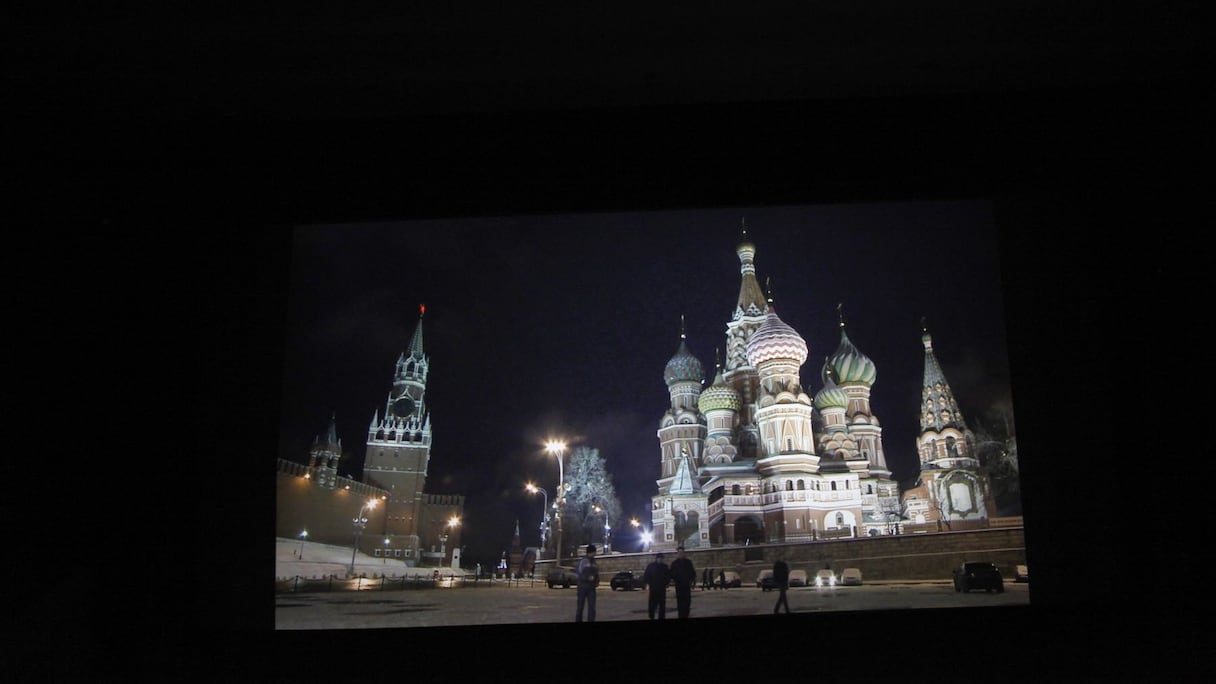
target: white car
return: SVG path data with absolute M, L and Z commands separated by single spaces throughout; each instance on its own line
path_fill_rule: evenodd
M 833 571 L 825 568 L 818 571 L 815 578 L 815 587 L 834 587 L 837 583 L 837 578 Z
M 788 584 L 791 587 L 803 587 L 807 585 L 808 577 L 807 571 L 799 569 L 789 571 Z
M 862 585 L 862 572 L 857 568 L 845 568 L 842 572 L 840 578 L 840 584 L 848 586 Z

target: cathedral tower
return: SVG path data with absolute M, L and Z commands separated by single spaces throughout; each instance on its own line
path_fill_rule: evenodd
M 920 477 L 917 488 L 906 495 L 906 515 L 914 522 L 937 522 L 952 529 L 984 522 L 994 515 L 995 502 L 991 495 L 987 478 L 980 468 L 980 463 L 974 451 L 975 438 L 967 425 L 934 353 L 930 334 L 925 327 L 921 338 L 925 353 L 920 424 L 920 435 L 915 439 L 920 465 Z
M 668 388 L 670 406 L 661 419 L 657 433 L 661 454 L 660 477 L 657 482 L 659 493 L 652 500 L 652 520 L 656 544 L 663 547 L 670 547 L 682 542 L 691 549 L 708 543 L 708 522 L 705 497 L 702 493 L 699 473 L 707 430 L 706 419 L 699 409 L 698 403 L 704 381 L 704 373 L 701 362 L 688 350 L 682 317 L 679 348 L 664 368 L 664 381 Z
M 754 421 L 755 405 L 759 384 L 759 375 L 747 358 L 747 346 L 752 336 L 764 321 L 768 308 L 768 304 L 757 278 L 754 260 L 757 249 L 748 237 L 744 221 L 741 232 L 741 241 L 735 250 L 740 262 L 741 283 L 735 310 L 727 327 L 726 359 L 723 378 L 740 396 L 738 447 L 741 459 L 755 459 L 758 455 L 758 435 Z

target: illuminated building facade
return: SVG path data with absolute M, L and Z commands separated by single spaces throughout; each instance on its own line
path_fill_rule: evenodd
M 725 365 L 718 364 L 707 388 L 702 363 L 689 351 L 682 329 L 679 348 L 663 370 L 671 404 L 659 421 L 660 465 L 657 494 L 651 498 L 655 548 L 672 548 L 681 543 L 690 549 L 721 544 L 812 541 L 816 539 L 893 534 L 946 517 L 967 517 L 971 523 L 985 524 L 993 504 L 977 461 L 969 457 L 971 440 L 931 350 L 926 332 L 926 413 L 917 442 L 921 455 L 922 475 L 911 494 L 909 511 L 885 459 L 880 420 L 871 412 L 870 395 L 877 376 L 875 364 L 851 342 L 840 315 L 840 341 L 835 351 L 826 357 L 820 371 L 821 387 L 815 395 L 801 385 L 799 372 L 810 354 L 805 340 L 779 317 L 770 292 L 762 292 L 755 268 L 756 249 L 744 233 L 736 252 L 740 261 L 741 285 L 732 319 L 727 323 Z

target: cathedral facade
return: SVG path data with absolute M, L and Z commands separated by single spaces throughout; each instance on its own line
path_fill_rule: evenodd
M 663 370 L 671 404 L 659 421 L 660 473 L 651 511 L 655 548 L 692 548 L 726 544 L 812 541 L 817 539 L 895 534 L 946 521 L 962 526 L 984 526 L 994 510 L 989 486 L 972 454 L 974 437 L 967 429 L 934 356 L 927 331 L 923 337 L 926 353 L 924 400 L 918 444 L 921 468 L 914 486 L 902 493 L 885 460 L 880 419 L 871 412 L 870 394 L 877 376 L 875 364 L 850 341 L 841 316 L 839 344 L 820 369 L 821 388 L 813 395 L 801 385 L 800 370 L 810 354 L 805 340 L 779 317 L 770 293 L 761 290 L 755 266 L 756 249 L 745 233 L 736 250 L 740 263 L 741 284 L 734 313 L 726 328 L 726 363 L 717 363 L 711 384 L 707 388 L 702 364 L 689 352 L 682 329 L 679 348 Z
M 338 476 L 338 465 L 344 455 L 333 418 L 325 437 L 314 440 L 306 466 L 279 459 L 276 526 L 278 537 L 294 537 L 306 530 L 308 540 L 343 545 L 356 544 L 363 553 L 377 557 L 386 556 L 409 565 L 459 566 L 460 522 L 463 518 L 464 496 L 427 494 L 426 483 L 432 440 L 431 422 L 425 398 L 430 359 L 424 353 L 421 314 L 410 343 L 397 359 L 383 413 L 376 409 L 369 425 L 361 481 Z

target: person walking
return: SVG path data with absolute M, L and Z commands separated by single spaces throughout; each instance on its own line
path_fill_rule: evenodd
M 701 578 L 701 589 L 704 591 L 710 588 L 710 568 L 706 568 L 702 571 Z
M 773 610 L 773 614 L 779 614 L 779 609 L 783 607 L 786 614 L 790 614 L 787 595 L 787 591 L 789 584 L 789 570 L 788 566 L 784 560 L 780 558 L 774 563 L 773 570 L 773 577 L 779 596 Z
M 663 553 L 658 553 L 644 571 L 643 579 L 648 589 L 648 612 L 650 620 L 658 619 L 665 619 L 666 590 L 671 578 L 670 569 L 664 561 Z
M 685 619 L 689 618 L 691 603 L 691 589 L 696 580 L 697 576 L 693 563 L 685 555 L 685 548 L 682 544 L 677 549 L 677 557 L 670 566 L 670 572 L 675 588 L 678 618 Z
M 586 607 L 587 622 L 594 622 L 596 615 L 596 588 L 599 583 L 598 567 L 595 560 L 596 548 L 594 544 L 589 544 L 586 548 L 585 556 L 578 563 L 575 570 L 577 578 L 577 605 L 575 621 L 580 623 L 584 621 L 584 608 Z
M 719 570 L 719 582 L 721 589 L 725 590 L 728 588 L 726 582 L 726 578 L 724 569 Z

